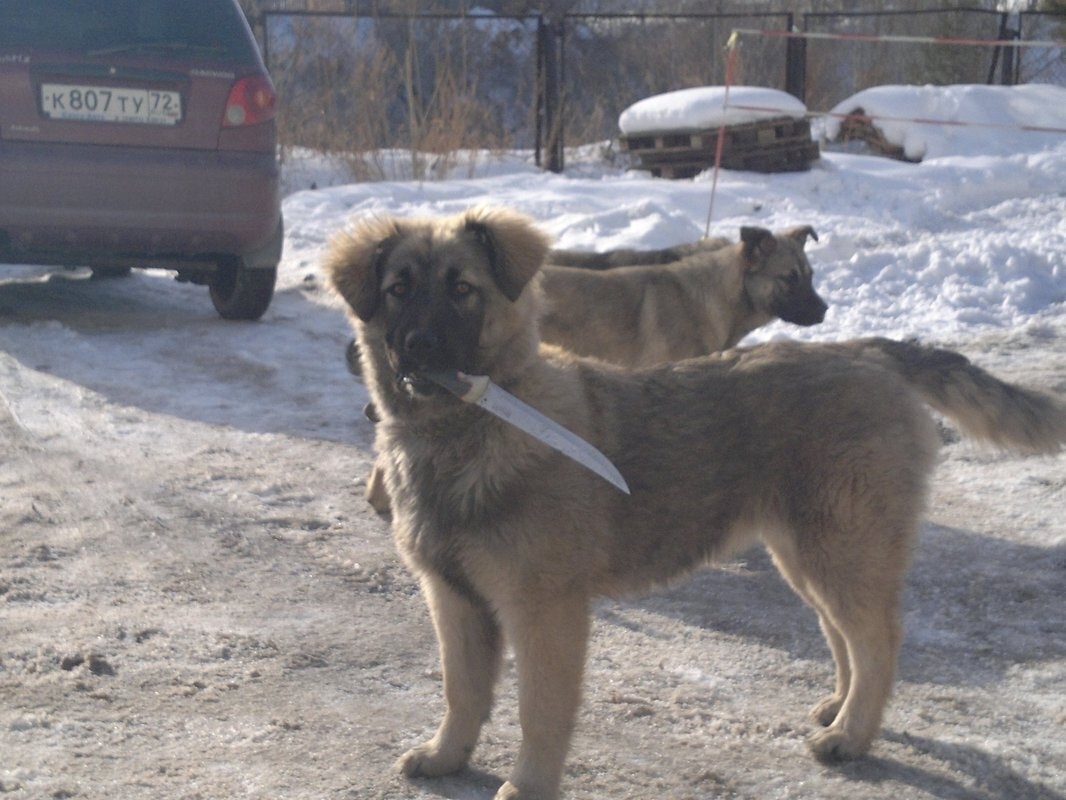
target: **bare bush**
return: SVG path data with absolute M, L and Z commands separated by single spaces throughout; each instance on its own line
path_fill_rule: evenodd
M 536 67 L 515 43 L 515 39 L 533 40 L 520 21 L 480 28 L 467 19 L 293 17 L 269 31 L 273 72 L 280 96 L 279 135 L 283 146 L 300 146 L 340 155 L 358 180 L 425 179 L 447 173 L 456 163 L 457 151 L 500 150 L 531 145 Z M 385 157 L 382 151 L 403 147 L 411 154 L 405 162 Z

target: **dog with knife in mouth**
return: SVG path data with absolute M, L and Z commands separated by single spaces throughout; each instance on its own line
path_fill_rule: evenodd
M 809 741 L 815 757 L 830 762 L 862 756 L 876 737 L 892 687 L 900 641 L 900 593 L 940 439 L 928 405 L 952 419 L 966 435 L 1023 453 L 1057 453 L 1066 445 L 1066 406 L 1061 399 L 1004 383 L 950 351 L 880 338 L 824 345 L 777 342 L 630 372 L 539 343 L 539 270 L 550 245 L 531 220 L 508 210 L 483 207 L 445 218 L 372 218 L 337 234 L 324 263 L 331 284 L 347 303 L 359 343 L 362 372 L 377 412 L 376 444 L 393 510 L 393 533 L 400 553 L 419 578 L 439 640 L 446 712 L 434 737 L 403 754 L 398 765 L 408 776 L 437 776 L 466 766 L 490 711 L 505 645 L 516 655 L 522 740 L 516 761 L 495 800 L 556 799 L 579 702 L 593 598 L 645 592 L 761 540 L 793 589 L 816 611 L 836 664 L 836 686 L 811 712 L 819 727 Z M 625 479 L 628 495 L 564 453 L 472 401 L 465 387 L 496 386 L 495 402 L 512 395 L 603 454 Z
M 543 300 L 538 322 L 541 339 L 576 354 L 592 357 L 627 367 L 643 367 L 705 355 L 736 346 L 745 335 L 777 318 L 803 327 L 822 323 L 828 306 L 813 287 L 813 271 L 803 249 L 808 238 L 818 239 L 812 226 L 802 225 L 775 233 L 759 227 L 741 227 L 739 243 L 723 239 L 705 239 L 660 250 L 616 250 L 603 253 L 551 250 L 537 280 Z M 381 469 L 376 465 L 367 479 L 365 495 L 372 508 L 385 515 L 390 507 Z M 346 354 L 350 370 L 359 374 L 358 347 L 353 339 Z M 559 266 L 552 259 L 575 266 Z

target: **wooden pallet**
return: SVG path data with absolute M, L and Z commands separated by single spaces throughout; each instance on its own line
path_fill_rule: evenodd
M 721 167 L 728 169 L 753 171 L 766 173 L 807 170 L 819 156 L 818 144 L 811 140 L 809 120 L 778 117 L 746 124 L 727 126 L 724 130 Z M 638 168 L 647 170 L 657 177 L 688 178 L 714 166 L 719 128 L 694 131 L 677 131 L 620 136 L 620 149 L 636 158 Z

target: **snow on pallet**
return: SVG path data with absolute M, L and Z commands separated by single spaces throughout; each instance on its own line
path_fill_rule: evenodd
M 810 123 L 806 119 L 783 116 L 740 124 L 689 131 L 669 131 L 623 135 L 619 139 L 621 149 L 635 158 L 637 167 L 649 171 L 656 177 L 689 178 L 714 165 L 719 131 L 724 129 L 721 166 L 728 169 L 769 173 L 807 170 L 819 156 L 819 145 L 811 139 Z

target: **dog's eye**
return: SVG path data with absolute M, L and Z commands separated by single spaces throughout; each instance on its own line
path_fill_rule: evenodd
M 472 285 L 462 280 L 453 281 L 451 288 L 453 294 L 457 297 L 464 297 L 470 295 L 474 290 Z
M 386 293 L 397 298 L 403 298 L 409 293 L 409 284 L 405 281 L 397 281 L 386 288 Z

